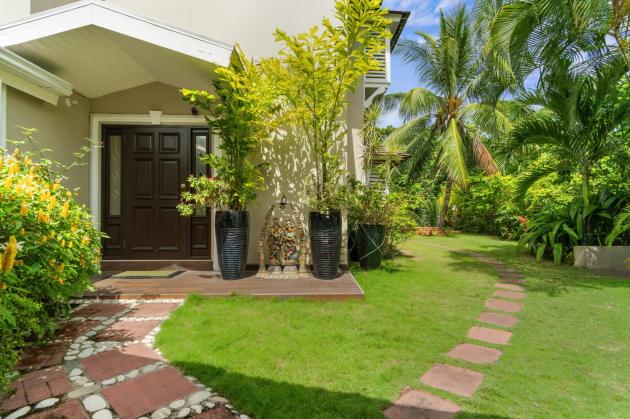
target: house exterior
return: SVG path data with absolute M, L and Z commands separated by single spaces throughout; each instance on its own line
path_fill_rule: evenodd
M 208 131 L 202 116 L 181 99 L 179 88 L 210 89 L 214 67 L 227 65 L 235 44 L 239 43 L 249 58 L 277 55 L 279 47 L 274 41 L 273 32 L 278 27 L 293 33 L 302 32 L 334 13 L 334 0 L 176 0 L 88 0 L 73 2 L 62 0 L 0 0 L 0 146 L 7 147 L 7 139 L 19 139 L 21 127 L 36 128 L 39 146 L 52 149 L 51 158 L 67 163 L 73 160 L 72 154 L 90 139 L 97 140 L 102 146 L 94 146 L 87 165 L 74 168 L 69 174 L 68 187 L 79 188 L 78 199 L 89 207 L 95 223 L 111 237 L 104 242 L 104 261 L 155 261 L 156 266 L 167 261 L 187 261 L 201 269 L 210 269 L 214 254 L 213 214 L 201 211 L 193 218 L 180 217 L 175 208 L 187 176 L 204 170 L 197 160 L 200 154 L 218 152 L 217 145 L 220 139 Z M 297 201 L 312 168 L 303 150 L 295 149 L 295 142 L 278 136 L 261 150 L 260 158 L 271 163 L 267 181 L 269 189 L 260 193 L 256 202 L 249 207 L 251 220 L 249 263 L 257 263 L 257 236 L 266 211 L 284 193 L 290 201 Z M 347 114 L 348 137 L 343 147 L 346 167 L 352 175 L 365 180 L 362 162 L 363 142 L 360 135 L 364 109 L 376 95 L 383 93 L 390 84 L 390 53 L 409 14 L 391 11 L 393 37 L 382 56 L 383 70 L 368 74 L 352 96 Z

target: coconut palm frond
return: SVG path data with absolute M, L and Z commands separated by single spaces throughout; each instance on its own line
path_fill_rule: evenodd
M 475 160 L 484 173 L 489 176 L 500 174 L 500 171 L 493 157 L 479 137 L 480 136 L 474 135 L 473 140 L 472 149 Z
M 446 170 L 450 179 L 458 185 L 463 186 L 467 184 L 468 178 L 467 159 L 465 153 L 464 139 L 455 119 L 451 119 L 448 123 L 446 129 L 442 132 L 440 141 L 441 147 L 441 155 L 440 157 L 441 163 Z

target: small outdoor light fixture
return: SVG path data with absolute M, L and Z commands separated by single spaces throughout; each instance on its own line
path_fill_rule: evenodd
M 199 115 L 198 114 L 198 110 L 197 108 L 193 106 L 191 109 L 191 114 L 195 116 Z

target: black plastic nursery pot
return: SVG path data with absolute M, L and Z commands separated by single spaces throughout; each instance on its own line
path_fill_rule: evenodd
M 215 216 L 215 225 L 218 259 L 218 261 L 222 278 L 226 280 L 234 280 L 242 278 L 246 268 L 248 249 L 249 223 L 249 215 L 247 211 L 238 211 L 231 210 L 227 211 L 216 211 Z
M 380 267 L 383 255 L 385 239 L 385 226 L 378 224 L 359 224 L 358 229 L 358 249 L 360 266 L 365 269 L 372 269 Z
M 309 217 L 310 244 L 313 269 L 313 275 L 319 279 L 334 279 L 338 277 L 341 247 L 341 213 L 338 211 L 332 211 L 328 213 L 310 212 Z

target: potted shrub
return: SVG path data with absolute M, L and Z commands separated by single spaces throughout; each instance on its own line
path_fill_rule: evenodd
M 342 184 L 345 172 L 342 168 L 341 151 L 347 130 L 344 120 L 344 113 L 347 107 L 347 95 L 354 90 L 359 80 L 370 70 L 377 69 L 379 65 L 373 56 L 385 48 L 385 38 L 389 36 L 388 26 L 389 22 L 379 0 L 341 0 L 336 3 L 337 26 L 325 19 L 322 23 L 322 28 L 314 27 L 310 32 L 291 36 L 280 30 L 276 30 L 276 40 L 282 43 L 280 65 L 275 68 L 277 88 L 285 99 L 287 114 L 294 125 L 306 140 L 306 149 L 310 152 L 314 166 L 313 181 L 307 193 L 307 204 L 312 210 L 309 215 L 310 244 L 314 276 L 321 279 L 335 279 L 338 275 L 341 245 L 341 211 L 345 205 L 347 190 Z
M 262 164 L 255 165 L 251 160 L 262 142 L 266 141 L 273 126 L 274 95 L 265 76 L 265 67 L 270 63 L 265 60 L 258 64 L 247 61 L 237 45 L 228 68 L 216 68 L 213 83 L 215 94 L 211 94 L 206 91 L 182 89 L 183 98 L 194 106 L 207 112 L 207 125 L 221 138 L 218 148 L 222 151 L 221 155 L 208 154 L 201 158 L 211 169 L 214 176 L 190 176 L 188 180 L 189 190 L 182 193 L 182 199 L 178 209 L 183 216 L 192 216 L 198 207 L 219 208 L 215 213 L 215 232 L 219 265 L 222 277 L 229 280 L 242 278 L 247 262 L 249 231 L 249 216 L 246 209 L 248 204 L 256 198 L 257 191 L 264 187 L 264 180 L 261 170 Z
M 395 210 L 394 206 L 387 196 L 382 186 L 378 184 L 370 186 L 366 186 L 355 180 L 352 184 L 352 202 L 349 213 L 350 218 L 356 226 L 356 243 L 359 262 L 362 268 L 369 269 L 379 268 L 386 249 L 387 244 L 386 229 L 390 226 L 391 217 Z

